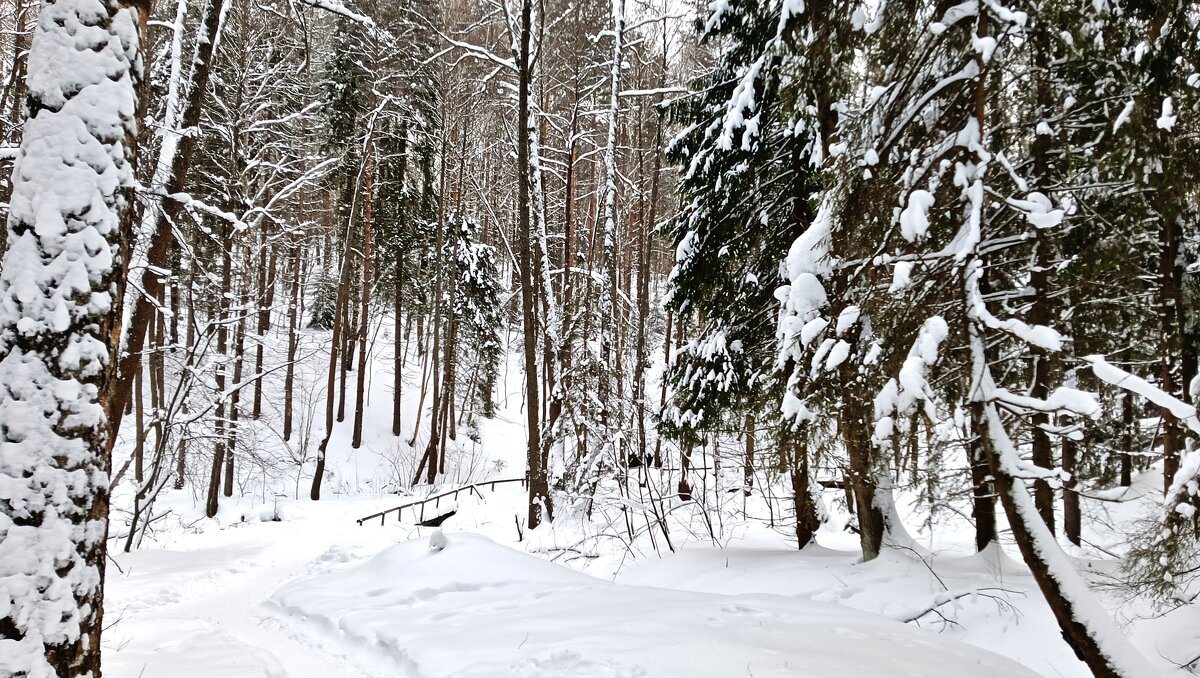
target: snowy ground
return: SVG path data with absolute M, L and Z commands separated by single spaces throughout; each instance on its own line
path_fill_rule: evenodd
M 346 676 L 736 676 L 851 675 L 866 669 L 892 676 L 1022 676 L 1035 674 L 1001 657 L 936 634 L 839 604 L 839 588 L 815 577 L 808 585 L 829 593 L 825 601 L 784 588 L 775 596 L 756 592 L 781 582 L 780 560 L 812 566 L 812 560 L 781 551 L 699 550 L 631 569 L 614 583 L 563 567 L 468 532 L 449 531 L 445 550 L 430 551 L 427 527 L 412 540 L 397 542 L 417 530 L 399 526 L 358 528 L 351 519 L 364 502 L 328 502 L 321 509 L 284 522 L 263 522 L 181 536 L 172 548 L 148 549 L 116 558 L 125 574 L 113 572 L 107 609 L 115 625 L 108 633 L 105 668 L 108 676 L 226 676 L 230 678 Z M 720 591 L 716 554 L 732 557 L 728 591 Z M 767 578 L 754 587 L 747 570 L 760 566 Z
M 539 534 L 539 541 L 517 544 L 511 518 L 523 499 L 514 487 L 463 500 L 445 528 L 448 546 L 441 552 L 429 550 L 433 529 L 398 524 L 358 526 L 353 519 L 376 510 L 377 499 L 285 504 L 285 521 L 249 522 L 177 535 L 169 547 L 147 549 L 115 557 L 122 571 L 111 570 L 105 667 L 108 676 L 252 677 L 385 676 L 841 676 L 865 670 L 888 676 L 1087 676 L 1086 670 L 1071 656 L 1023 566 L 1003 554 L 935 557 L 900 551 L 863 565 L 852 552 L 814 547 L 799 554 L 765 533 L 724 548 L 693 542 L 676 554 L 623 562 L 615 554 L 577 559 L 598 572 L 616 570 L 615 582 L 563 566 L 576 534 L 554 546 L 563 535 Z M 1138 637 L 1149 656 L 1158 657 L 1154 639 L 1178 638 L 1179 628 L 1169 637 L 1146 628 Z
M 445 527 L 446 549 L 430 551 L 431 529 L 398 522 L 357 526 L 355 519 L 406 501 L 393 493 L 412 471 L 413 450 L 390 435 L 390 354 L 380 349 L 372 381 L 364 448 L 349 449 L 349 422 L 339 425 L 331 446 L 329 491 L 320 503 L 303 500 L 307 468 L 302 462 L 264 470 L 246 463 L 240 496 L 224 500 L 217 520 L 204 519 L 192 490 L 170 492 L 155 509 L 164 515 L 140 551 L 112 554 L 106 599 L 105 675 L 114 678 L 504 677 L 845 676 L 1087 676 L 1087 672 L 1067 648 L 1024 566 L 1003 550 L 975 556 L 965 520 L 914 537 L 924 546 L 889 551 L 871 563 L 858 563 L 855 539 L 834 519 L 820 534 L 821 545 L 798 553 L 767 520 L 736 518 L 742 493 L 722 493 L 726 507 L 677 506 L 670 519 L 673 554 L 654 530 L 628 522 L 614 504 L 599 504 L 590 522 L 571 515 L 518 540 L 516 518 L 524 515 L 524 492 L 516 483 L 461 497 Z M 478 444 L 462 435 L 449 484 L 522 475 L 522 434 L 518 369 L 509 368 L 500 417 L 481 423 Z M 1104 600 L 1122 618 L 1139 648 L 1167 673 L 1200 654 L 1200 621 L 1188 607 L 1157 617 L 1106 592 Z M 1136 512 L 1137 500 L 1122 504 L 1088 503 L 1097 526 L 1078 562 L 1101 582 L 1109 563 L 1090 558 L 1121 546 L 1123 520 Z M 299 458 L 320 434 L 319 416 L 311 436 L 287 445 L 269 439 L 271 411 L 258 428 L 255 455 Z M 319 368 L 301 377 L 302 410 L 322 402 Z M 787 510 L 783 500 L 770 506 L 756 497 L 746 513 L 759 517 Z M 406 386 L 407 430 L 416 416 L 416 370 Z M 624 490 L 635 499 L 643 490 L 631 479 Z M 319 350 L 320 334 L 307 338 Z

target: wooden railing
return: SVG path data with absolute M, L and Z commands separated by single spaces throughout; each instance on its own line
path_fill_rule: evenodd
M 403 509 L 411 509 L 417 518 L 416 523 L 425 523 L 425 506 L 432 502 L 435 508 L 439 507 L 441 499 L 448 497 L 456 499 L 461 492 L 474 492 L 478 497 L 483 498 L 478 488 L 489 487 L 494 491 L 495 485 L 518 482 L 524 486 L 526 482 L 526 477 L 482 481 L 463 486 L 421 499 L 412 501 L 356 520 L 359 527 L 367 521 L 379 518 L 380 525 L 384 525 L 388 514 L 395 513 L 399 521 Z

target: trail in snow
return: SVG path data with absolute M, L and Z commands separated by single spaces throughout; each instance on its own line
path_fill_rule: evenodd
M 427 540 L 414 540 L 393 546 L 361 565 L 288 583 L 272 597 L 272 603 L 315 630 L 335 630 L 366 650 L 383 653 L 423 678 L 630 678 L 686 676 L 781 678 L 802 675 L 837 677 L 866 674 L 905 678 L 970 675 L 976 678 L 1024 678 L 1036 675 L 1009 659 L 878 616 L 827 603 L 773 595 L 726 595 L 611 583 L 552 564 L 469 533 L 448 534 L 445 549 L 431 549 Z
M 117 568 L 110 565 L 107 604 L 111 627 L 106 634 L 105 673 L 113 678 L 170 676 L 174 678 L 305 678 L 398 676 L 390 662 L 376 662 L 360 648 L 347 649 L 334 633 L 327 640 L 307 629 L 299 630 L 293 620 L 261 605 L 281 583 L 363 557 L 355 554 L 358 543 L 367 542 L 364 553 L 373 552 L 395 537 L 395 532 L 361 531 L 351 520 L 360 502 L 338 507 L 287 523 L 250 523 L 234 528 L 180 536 L 173 548 L 147 550 L 114 556 Z

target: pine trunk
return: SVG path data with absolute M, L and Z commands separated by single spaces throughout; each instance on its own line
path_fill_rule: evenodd
M 856 514 L 858 518 L 860 542 L 864 561 L 872 560 L 880 554 L 886 529 L 885 517 L 876 500 L 878 490 L 874 466 L 874 448 L 871 442 L 868 426 L 867 404 L 860 401 L 851 388 L 842 407 L 839 424 L 842 438 L 849 460 L 847 477 L 853 492 Z
M 997 541 L 996 510 L 995 502 L 996 494 L 984 445 L 987 432 L 981 403 L 972 403 L 970 407 L 970 444 L 969 448 L 973 503 L 973 515 L 975 523 L 975 545 L 978 552 L 982 552 Z
M 792 487 L 796 524 L 795 529 L 798 547 L 802 549 L 810 543 L 815 543 L 816 533 L 821 523 L 813 490 L 808 450 L 802 435 L 795 432 L 785 432 L 781 441 L 780 457 L 787 458 Z
M 527 470 L 529 497 L 527 529 L 535 529 L 541 522 L 543 507 L 548 505 L 549 493 L 547 471 L 543 463 L 541 440 L 537 359 L 538 341 L 534 289 L 535 284 L 533 254 L 531 244 L 531 173 L 530 142 L 532 131 L 530 92 L 533 69 L 530 52 L 532 0 L 522 0 L 520 7 L 518 46 L 516 57 L 518 68 L 517 171 L 518 195 L 518 235 L 520 266 L 526 401 L 527 453 Z
M 341 260 L 341 269 L 330 343 L 330 353 L 326 384 L 325 434 L 318 448 L 316 466 L 310 491 L 310 499 L 315 501 L 320 499 L 321 484 L 323 480 L 327 449 L 332 434 L 335 421 L 334 408 L 335 388 L 339 364 L 339 349 L 342 339 L 341 334 L 348 303 L 347 294 L 351 252 L 348 236 Z M 347 234 L 349 230 L 350 221 L 347 225 Z
M 129 322 L 124 349 L 114 381 L 107 393 L 111 402 L 109 452 L 119 430 L 123 412 L 130 397 L 151 317 L 158 312 L 152 300 L 158 297 L 161 281 L 160 276 L 148 275 L 142 281 L 143 293 L 137 297 Z M 211 0 L 202 19 L 202 39 L 198 40 L 186 100 L 180 120 L 181 129 L 197 129 L 208 90 L 213 53 L 221 26 L 220 18 L 225 0 Z M 174 200 L 164 200 L 158 210 L 146 255 L 147 270 L 168 268 L 168 255 L 181 204 Z M 163 190 L 170 195 L 186 192 L 191 162 L 200 134 L 181 135 L 174 157 L 171 161 L 169 178 Z
M 294 410 L 295 371 L 296 354 L 298 350 L 299 326 L 301 321 L 299 311 L 301 292 L 301 282 L 303 271 L 304 248 L 298 245 L 294 245 L 291 266 L 291 277 L 288 310 L 288 337 L 283 399 L 283 428 L 282 435 L 285 442 L 290 441 L 293 430 Z M 304 214 L 303 207 L 300 215 Z
M 355 411 L 352 432 L 352 448 L 357 449 L 361 446 L 366 397 L 365 388 L 368 365 L 368 339 L 370 308 L 370 299 L 373 270 L 373 249 L 372 214 L 374 198 L 374 175 L 373 144 L 368 140 L 366 155 L 365 186 L 363 201 L 363 219 L 362 246 L 363 258 L 360 321 L 358 330 L 359 354 L 357 375 Z

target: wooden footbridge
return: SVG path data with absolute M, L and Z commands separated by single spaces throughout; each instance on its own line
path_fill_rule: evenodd
M 379 524 L 384 525 L 389 514 L 395 514 L 397 521 L 401 521 L 403 510 L 410 510 L 416 523 L 425 526 L 438 526 L 456 511 L 439 512 L 440 502 L 444 499 L 456 501 L 460 493 L 473 493 L 483 499 L 480 488 L 487 488 L 494 491 L 497 484 L 520 483 L 524 486 L 528 480 L 524 477 L 476 482 L 421 499 L 413 500 L 395 507 L 360 518 L 356 522 L 360 526 L 369 521 L 379 518 Z M 430 510 L 430 517 L 426 518 L 427 506 Z

